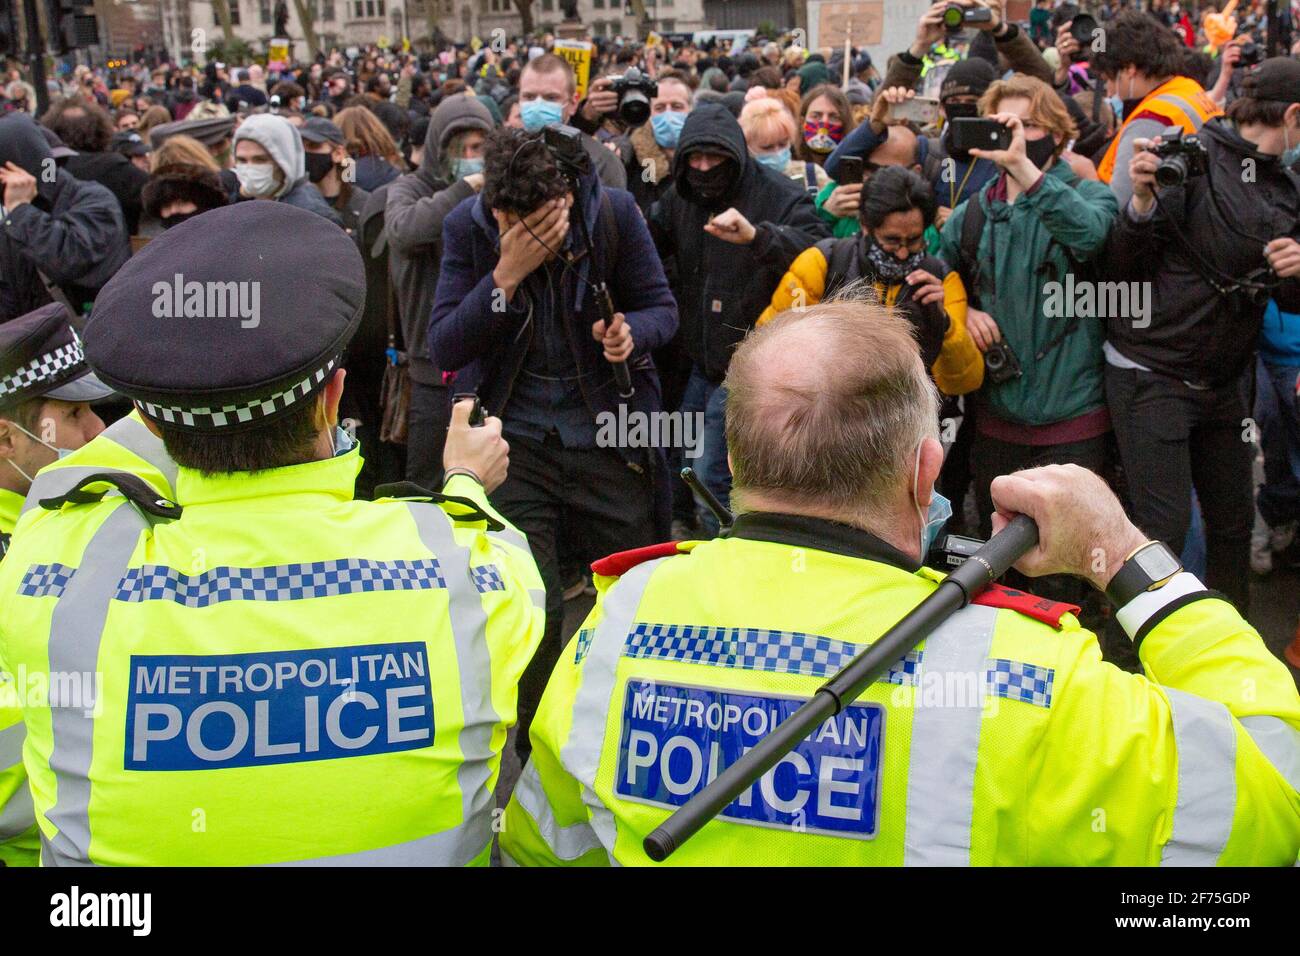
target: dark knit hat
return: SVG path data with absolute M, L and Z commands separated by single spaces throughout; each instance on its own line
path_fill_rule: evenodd
M 141 192 L 142 207 L 149 216 L 161 217 L 161 210 L 172 202 L 187 201 L 194 203 L 199 213 L 224 206 L 230 201 L 217 172 L 199 165 L 175 163 L 162 166 L 153 172 Z
M 978 58 L 969 58 L 955 63 L 949 70 L 942 84 L 939 99 L 943 101 L 955 96 L 972 95 L 978 98 L 987 90 L 997 77 L 995 69 L 988 61 Z

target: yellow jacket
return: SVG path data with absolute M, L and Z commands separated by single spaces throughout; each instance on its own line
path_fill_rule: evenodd
M 944 394 L 961 395 L 977 390 L 983 382 L 984 370 L 983 357 L 966 328 L 967 297 L 960 275 L 951 269 L 942 276 L 945 291 L 944 306 L 949 321 L 938 358 L 929 369 L 936 384 Z M 775 290 L 771 302 L 758 319 L 756 325 L 761 326 L 782 311 L 817 304 L 824 296 L 828 262 L 821 249 L 813 245 L 797 257 Z M 903 288 L 902 283 L 890 286 L 876 282 L 876 293 L 885 305 L 894 306 Z
M 674 865 L 1293 865 L 1300 845 L 1300 696 L 1287 670 L 1231 605 L 1184 572 L 1116 612 L 1127 633 L 1137 637 L 1146 676 L 1126 673 L 1103 661 L 1097 642 L 1066 607 L 1006 589 L 993 590 L 946 621 L 869 689 L 821 727 L 667 861 Z M 595 565 L 599 601 L 555 667 L 531 729 L 532 755 L 510 800 L 500 840 L 504 858 L 524 865 L 647 865 L 643 837 L 815 692 L 821 684 L 934 590 L 943 575 L 922 567 L 875 537 L 807 517 L 740 515 L 729 537 L 618 555 Z

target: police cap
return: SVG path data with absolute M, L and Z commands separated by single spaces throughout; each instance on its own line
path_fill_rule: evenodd
M 69 323 L 70 313 L 61 303 L 51 303 L 0 325 L 0 409 L 11 408 L 34 398 L 52 398 L 70 402 L 93 401 L 110 396 L 113 392 L 95 377 L 86 363 L 82 347 Z
M 128 261 L 99 293 L 83 337 L 87 360 L 104 381 L 136 401 L 145 415 L 158 422 L 194 432 L 222 433 L 255 426 L 299 408 L 326 384 L 360 322 L 365 301 L 364 265 L 355 244 L 345 231 L 318 215 L 277 201 L 252 200 L 205 212 L 167 230 Z

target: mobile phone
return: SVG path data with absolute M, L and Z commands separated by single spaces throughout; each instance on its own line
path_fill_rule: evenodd
M 838 185 L 862 184 L 864 176 L 864 160 L 860 157 L 846 156 L 839 161 L 837 180 Z
M 957 118 L 952 121 L 953 129 L 951 145 L 954 150 L 964 151 L 974 148 L 986 150 L 1004 150 L 1010 147 L 1012 139 L 1011 129 L 994 120 L 985 118 Z
M 936 121 L 939 115 L 939 103 L 937 99 L 918 96 L 905 100 L 901 103 L 891 104 L 889 108 L 889 116 L 891 120 L 901 120 L 915 123 L 920 126 L 928 125 Z

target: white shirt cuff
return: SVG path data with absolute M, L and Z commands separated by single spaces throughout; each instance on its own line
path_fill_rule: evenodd
M 1195 575 L 1185 570 L 1175 575 L 1162 586 L 1152 591 L 1143 592 L 1117 611 L 1116 618 L 1128 636 L 1132 640 L 1148 621 L 1166 607 L 1181 598 L 1194 593 L 1207 590 Z

